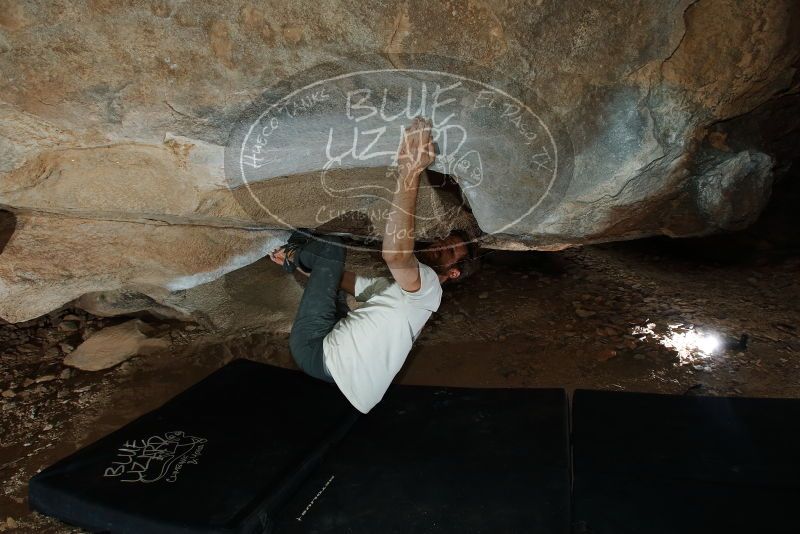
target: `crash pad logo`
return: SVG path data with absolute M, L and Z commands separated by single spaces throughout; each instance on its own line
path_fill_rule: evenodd
M 187 435 L 182 431 L 167 432 L 163 435 L 155 435 L 146 439 L 127 441 L 118 449 L 116 458 L 109 467 L 105 469 L 103 476 L 117 478 L 123 482 L 132 482 L 151 483 L 163 480 L 167 482 L 175 482 L 186 464 L 197 464 L 207 439 Z

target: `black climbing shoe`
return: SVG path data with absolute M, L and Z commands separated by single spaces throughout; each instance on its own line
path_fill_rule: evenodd
M 299 261 L 291 260 L 288 257 L 293 254 L 293 258 L 297 258 L 298 251 L 302 249 L 309 241 L 312 237 L 310 230 L 305 228 L 300 228 L 293 232 L 290 236 L 286 244 L 282 247 L 284 254 L 284 258 L 283 267 L 286 272 L 291 273 L 298 268 Z M 300 267 L 301 272 L 307 272 L 307 269 Z

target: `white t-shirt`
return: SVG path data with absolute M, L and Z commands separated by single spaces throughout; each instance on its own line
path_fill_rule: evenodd
M 323 339 L 323 351 L 325 365 L 339 388 L 353 406 L 363 413 L 367 413 L 379 402 L 404 363 L 413 343 L 431 315 L 440 305 L 442 289 L 436 272 L 429 266 L 419 263 L 421 286 L 417 292 L 407 292 L 392 280 L 382 277 L 372 278 L 356 276 L 355 287 L 355 298 L 364 304 L 339 321 L 331 332 Z

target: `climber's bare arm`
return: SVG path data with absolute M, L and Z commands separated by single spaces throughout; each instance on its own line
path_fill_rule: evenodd
M 414 254 L 415 232 L 415 210 L 420 177 L 425 168 L 433 162 L 435 156 L 431 136 L 431 122 L 417 116 L 405 132 L 398 154 L 398 177 L 391 210 L 387 219 L 384 235 L 382 256 L 395 280 L 404 290 L 412 292 L 419 290 L 421 286 L 418 264 Z
M 415 292 L 421 287 L 418 264 L 414 255 L 415 231 L 414 217 L 420 177 L 425 168 L 433 162 L 435 155 L 431 135 L 431 122 L 417 116 L 405 132 L 403 141 L 398 154 L 398 176 L 396 188 L 393 198 L 393 208 L 387 219 L 383 243 L 382 256 L 397 283 L 406 291 Z M 345 270 L 340 284 L 341 288 L 352 295 L 355 291 L 355 274 Z M 270 254 L 271 260 L 280 265 L 284 263 L 284 252 L 280 247 Z M 298 268 L 304 275 L 309 275 Z

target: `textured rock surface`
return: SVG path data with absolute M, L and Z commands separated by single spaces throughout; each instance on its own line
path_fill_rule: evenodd
M 132 320 L 121 324 L 105 328 L 93 334 L 66 357 L 63 364 L 87 371 L 96 371 L 110 368 L 138 354 L 153 350 L 169 347 L 169 342 L 163 339 L 151 339 L 143 332 L 147 330 L 145 323 L 138 320 Z
M 181 291 L 149 290 L 147 294 L 123 290 L 96 292 L 86 294 L 76 300 L 75 305 L 96 315 L 108 317 L 145 311 L 162 317 L 197 322 L 206 328 L 229 333 L 238 333 L 260 329 L 266 329 L 273 332 L 288 332 L 303 290 L 292 276 L 285 273 L 268 259 L 264 259 L 227 274 L 211 282 Z
M 391 157 L 354 158 L 320 179 L 319 132 L 341 128 L 333 148 L 346 147 L 349 123 L 324 106 L 308 107 L 272 147 L 283 157 L 246 193 L 230 190 L 230 145 L 245 120 L 273 97 L 319 77 L 358 69 L 433 68 L 503 89 L 532 109 L 554 134 L 551 145 L 526 145 L 507 133 L 516 115 L 460 117 L 470 132 L 469 145 L 482 155 L 483 174 L 479 185 L 456 159 L 435 169 L 456 176 L 471 210 L 462 209 L 460 197 L 434 187 L 420 195 L 420 229 L 423 237 L 477 224 L 488 235 L 484 247 L 546 249 L 659 234 L 686 236 L 744 227 L 756 218 L 799 141 L 797 111 L 800 5 L 791 0 L 570 1 L 429 3 L 421 2 L 230 2 L 220 5 L 159 0 L 133 3 L 93 0 L 84 2 L 11 1 L 0 8 L 0 207 L 17 215 L 0 217 L 0 316 L 15 322 L 36 316 L 90 292 L 127 291 L 146 296 L 179 316 L 221 312 L 231 301 L 223 293 L 181 311 L 172 292 L 211 282 L 262 257 L 283 223 L 363 233 L 378 231 L 390 181 L 385 172 Z M 558 147 L 561 157 L 553 189 L 535 173 L 541 147 Z M 403 89 L 423 79 L 405 72 L 394 87 L 393 104 L 402 100 Z M 330 195 L 363 182 L 374 188 L 371 197 Z M 389 152 L 395 144 L 389 135 L 372 147 Z M 476 91 L 459 94 L 459 104 L 474 104 Z M 541 200 L 540 210 L 526 215 L 526 209 Z
M 12 322 L 23 321 L 43 314 L 87 293 L 125 288 L 146 293 L 184 290 L 215 280 L 224 274 L 256 261 L 286 239 L 286 233 L 279 231 L 251 231 L 231 228 L 219 229 L 193 225 L 162 225 L 20 214 L 16 218 L 16 226 L 0 257 L 0 316 Z

